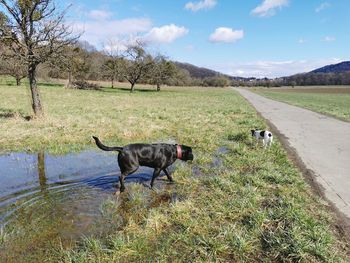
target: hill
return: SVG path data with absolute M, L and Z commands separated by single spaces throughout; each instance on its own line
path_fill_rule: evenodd
M 328 65 L 314 70 L 309 73 L 341 73 L 345 72 L 350 71 L 350 61 L 346 61 L 336 64 Z
M 302 73 L 282 78 L 279 79 L 282 80 L 281 85 L 350 85 L 350 61 L 346 61 L 339 63 L 325 66 L 306 73 Z
M 298 85 L 350 85 L 350 61 L 345 61 L 340 63 L 329 65 L 319 68 L 309 72 L 301 73 L 289 76 L 282 77 L 274 79 L 268 79 L 266 78 L 260 79 L 252 77 L 250 78 L 237 77 L 228 75 L 209 69 L 203 67 L 199 67 L 188 63 L 174 62 L 178 68 L 187 70 L 192 78 L 201 79 L 211 78 L 213 77 L 222 76 L 226 77 L 232 81 L 233 85 L 243 85 L 254 86 L 267 85 L 271 86 Z
M 216 76 L 223 75 L 223 74 L 210 69 L 205 68 L 196 66 L 188 63 L 174 62 L 176 66 L 180 67 L 179 68 L 187 70 L 190 73 L 191 77 L 198 78 L 214 77 Z
M 265 79 L 256 79 L 252 78 L 239 81 L 238 85 L 249 86 L 300 86 L 323 85 L 350 85 L 350 61 L 345 61 L 340 63 L 329 65 L 310 71 L 311 72 L 300 73 L 288 76 L 271 79 L 263 78 Z
M 228 78 L 232 80 L 246 80 L 245 78 L 241 77 L 236 77 L 218 72 L 207 68 L 195 66 L 195 65 L 188 63 L 176 62 L 175 60 L 175 65 L 180 68 L 183 69 L 187 70 L 190 74 L 191 77 L 196 78 L 202 79 L 219 76 L 223 76 Z

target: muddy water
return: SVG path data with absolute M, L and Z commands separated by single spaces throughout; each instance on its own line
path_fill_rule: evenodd
M 54 225 L 56 233 L 62 240 L 95 234 L 103 228 L 97 229 L 93 225 L 101 219 L 103 202 L 109 199 L 113 199 L 113 194 L 116 190 L 120 174 L 116 154 L 102 152 L 87 151 L 76 154 L 70 154 L 62 156 L 54 156 L 43 153 L 34 154 L 20 153 L 13 153 L 5 155 L 0 155 L 0 226 L 8 228 L 12 225 L 23 227 L 32 223 L 43 228 Z M 146 167 L 141 167 L 138 171 L 126 178 L 126 184 L 133 182 L 148 185 L 154 170 Z

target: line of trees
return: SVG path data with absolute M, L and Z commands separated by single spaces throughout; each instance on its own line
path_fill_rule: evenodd
M 111 88 L 115 87 L 115 82 L 128 82 L 130 85 L 130 91 L 134 92 L 136 83 L 152 84 L 156 86 L 156 90 L 160 91 L 162 85 L 183 86 L 210 86 L 221 87 L 231 85 L 230 79 L 222 75 L 204 78 L 193 78 L 188 71 L 178 66 L 162 54 L 157 54 L 153 55 L 147 51 L 147 47 L 142 41 L 137 41 L 127 46 L 124 50 L 114 49 L 110 47 L 117 46 L 115 43 L 108 43 L 108 50 L 99 51 L 85 41 L 81 41 L 73 46 L 67 47 L 67 53 L 70 54 L 67 61 L 56 62 L 56 65 L 50 65 L 45 73 L 50 77 L 55 78 L 68 78 L 66 87 L 70 87 L 73 79 L 79 81 L 94 80 L 92 81 L 107 80 L 111 81 Z
M 160 54 L 153 56 L 147 51 L 144 43 L 139 41 L 131 44 L 122 52 L 116 49 L 110 49 L 102 51 L 98 51 L 85 41 L 66 47 L 66 52 L 69 56 L 58 61 L 54 61 L 48 65 L 46 74 L 50 77 L 55 78 L 68 78 L 66 86 L 68 88 L 74 86 L 74 80 L 81 82 L 89 80 L 107 80 L 111 81 L 111 87 L 114 88 L 116 80 L 117 81 L 130 83 L 130 91 L 134 92 L 136 83 L 143 83 L 157 85 L 157 91 L 160 91 L 161 85 L 168 84 L 171 80 L 179 75 L 179 69 L 170 61 L 164 56 Z
M 298 86 L 323 85 L 350 85 L 350 71 L 345 72 L 331 73 L 311 73 L 297 74 L 292 76 L 273 79 L 264 78 L 258 79 L 252 78 L 248 80 L 233 80 L 232 83 L 233 86 L 245 86 L 250 87 L 259 86 L 270 87 L 293 86 L 291 87 Z

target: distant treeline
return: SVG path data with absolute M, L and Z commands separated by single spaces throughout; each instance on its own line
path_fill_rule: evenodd
M 66 52 L 69 56 L 63 59 L 54 59 L 47 62 L 38 67 L 38 76 L 42 78 L 50 78 L 69 79 L 69 82 L 78 82 L 90 80 L 93 81 L 111 81 L 112 86 L 115 81 L 124 82 L 130 82 L 127 75 L 134 74 L 133 69 L 135 72 L 142 69 L 143 73 L 137 78 L 137 83 L 152 84 L 157 85 L 157 80 L 161 85 L 182 86 L 206 86 L 223 87 L 232 85 L 230 78 L 226 75 L 207 69 L 198 67 L 188 64 L 174 62 L 159 54 L 153 55 L 147 52 L 143 46 L 134 46 L 130 49 L 123 52 L 115 51 L 100 51 L 86 41 L 80 41 L 74 46 L 66 47 Z M 10 75 L 17 79 L 17 83 L 20 84 L 20 80 L 26 76 L 26 67 L 22 62 L 15 59 L 0 60 L 0 74 L 5 74 Z M 134 67 L 130 69 L 132 61 Z M 138 76 L 128 76 L 136 78 Z
M 272 79 L 265 78 L 261 79 L 253 79 L 241 81 L 232 80 L 232 84 L 236 86 L 246 86 L 250 87 L 255 86 L 276 87 L 285 86 L 299 86 L 322 85 L 350 85 L 350 71 L 345 72 L 335 73 L 312 73 L 299 74 L 287 77 Z
M 307 73 L 273 79 L 263 78 L 250 78 L 234 77 L 205 68 L 186 63 L 174 62 L 161 55 L 152 55 L 148 53 L 141 47 L 136 47 L 135 54 L 131 54 L 131 60 L 133 55 L 138 55 L 143 58 L 142 64 L 133 66 L 136 70 L 139 65 L 143 67 L 144 74 L 141 74 L 137 80 L 137 83 L 151 84 L 156 85 L 159 90 L 161 85 L 180 86 L 207 86 L 215 87 L 238 86 L 264 86 L 268 87 L 291 86 L 320 85 L 350 85 L 350 71 L 340 72 L 325 72 L 327 73 L 313 72 Z M 127 70 L 133 70 L 130 66 L 127 55 L 119 53 L 114 53 L 110 51 L 100 51 L 86 41 L 80 41 L 74 46 L 67 47 L 65 52 L 69 54 L 68 58 L 62 59 L 54 59 L 42 64 L 38 67 L 38 76 L 42 78 L 55 78 L 66 79 L 70 82 L 81 83 L 88 80 L 97 81 L 111 81 L 111 86 L 113 86 L 115 81 L 124 82 L 131 82 L 126 76 Z M 5 74 L 13 76 L 19 85 L 22 78 L 26 77 L 26 65 L 21 61 L 14 58 L 9 58 L 0 60 L 0 74 Z M 0 53 L 3 53 L 5 46 L 0 46 Z M 134 59 L 134 64 L 139 62 L 140 58 Z M 142 54 L 137 54 L 140 50 Z M 136 78 L 138 76 L 130 76 Z

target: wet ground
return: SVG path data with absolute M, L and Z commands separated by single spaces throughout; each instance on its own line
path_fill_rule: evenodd
M 223 155 L 227 154 L 231 151 L 227 147 L 223 146 L 223 147 L 218 148 L 216 152 L 212 157 L 212 161 L 207 166 L 203 166 L 193 165 L 192 168 L 192 175 L 195 177 L 200 177 L 207 176 L 205 175 L 206 173 L 202 169 L 206 170 L 210 169 L 216 171 L 214 172 L 209 172 L 210 176 L 217 176 L 220 172 L 223 166 Z
M 119 168 L 117 162 L 117 154 L 91 151 L 86 151 L 76 154 L 70 154 L 62 156 L 54 156 L 43 153 L 34 154 L 20 153 L 13 153 L 5 155 L 0 155 L 0 226 L 8 228 L 13 224 L 19 227 L 36 220 L 43 220 L 41 225 L 45 225 L 45 221 L 55 222 L 55 226 L 61 239 L 74 239 L 101 231 L 92 226 L 102 218 L 104 201 L 113 198 L 113 194 L 119 185 Z M 146 167 L 140 167 L 139 170 L 125 179 L 127 189 L 130 182 L 139 183 L 147 189 L 154 170 Z M 156 181 L 155 188 L 159 187 L 163 184 L 168 184 L 164 177 Z
M 8 262 L 43 262 L 55 250 L 73 248 L 86 237 L 108 238 L 109 235 L 121 230 L 127 225 L 131 215 L 137 219 L 142 220 L 142 214 L 150 208 L 172 203 L 186 199 L 184 195 L 178 193 L 175 189 L 176 184 L 170 183 L 164 174 L 157 178 L 153 190 L 149 186 L 153 172 L 153 168 L 141 167 L 133 174 L 125 177 L 126 193 L 114 195 L 119 187 L 119 178 L 120 172 L 117 161 L 117 154 L 100 151 L 85 151 L 80 153 L 55 156 L 44 153 L 29 154 L 25 153 L 13 153 L 0 156 L 0 258 Z M 223 166 L 223 156 L 229 152 L 228 148 L 220 147 L 212 157 L 212 161 L 202 167 L 191 165 L 193 177 L 212 176 L 218 176 Z M 187 164 L 179 161 L 167 169 L 172 174 L 177 166 L 181 171 L 181 166 Z

